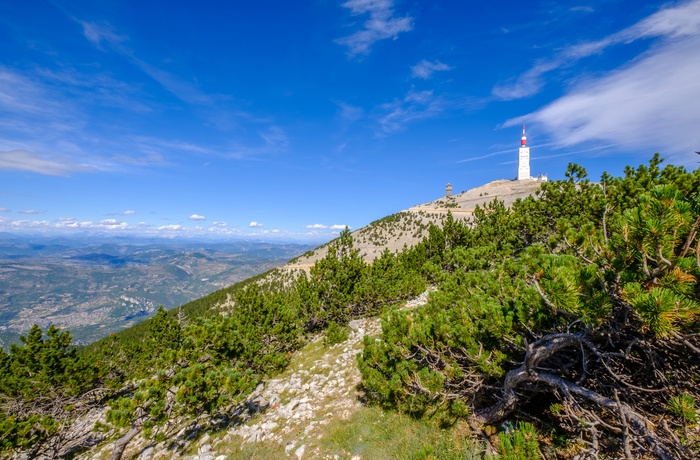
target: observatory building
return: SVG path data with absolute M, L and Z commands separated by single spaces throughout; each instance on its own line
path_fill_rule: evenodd
M 524 180 L 531 179 L 530 172 L 530 150 L 528 146 L 526 140 L 525 127 L 523 124 L 522 131 L 521 144 L 518 153 L 518 165 L 517 180 Z

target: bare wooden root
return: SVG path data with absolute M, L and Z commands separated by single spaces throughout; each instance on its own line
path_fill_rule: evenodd
M 652 455 L 662 459 L 689 459 L 695 456 L 664 423 L 664 414 L 669 397 L 681 388 L 694 394 L 700 394 L 695 377 L 700 367 L 697 336 L 676 335 L 673 340 L 662 341 L 625 331 L 617 331 L 613 334 L 594 336 L 588 330 L 575 333 L 555 333 L 546 335 L 527 345 L 522 364 L 505 375 L 497 402 L 476 409 L 473 416 L 476 421 L 483 424 L 496 424 L 508 416 L 527 400 L 532 400 L 537 394 L 554 393 L 563 404 L 560 420 L 589 440 L 591 455 L 596 456 L 606 450 L 629 459 Z M 600 442 L 602 438 L 620 441 L 603 447 Z M 574 427 L 573 420 L 579 421 Z

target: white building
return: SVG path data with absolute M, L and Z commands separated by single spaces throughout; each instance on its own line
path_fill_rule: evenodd
M 518 167 L 517 180 L 524 180 L 531 179 L 530 172 L 530 150 L 526 142 L 525 127 L 523 124 L 522 130 L 521 145 L 518 151 Z

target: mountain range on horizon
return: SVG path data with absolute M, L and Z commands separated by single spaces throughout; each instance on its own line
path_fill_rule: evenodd
M 128 327 L 152 316 L 160 305 L 170 309 L 280 265 L 309 249 L 311 245 L 275 242 L 227 242 L 124 238 L 40 236 L 1 235 L 0 240 L 0 346 L 7 349 L 36 323 L 44 329 L 53 324 L 63 329 L 70 329 L 76 344 L 86 344 Z

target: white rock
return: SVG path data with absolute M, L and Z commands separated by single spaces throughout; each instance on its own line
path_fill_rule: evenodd
M 198 449 L 198 453 L 201 454 L 205 454 L 211 451 L 211 445 L 209 444 L 204 444 Z
M 276 422 L 270 421 L 268 422 L 267 422 L 262 425 L 262 429 L 269 432 L 270 431 L 277 427 L 278 425 Z
M 305 449 L 305 445 L 306 444 L 302 445 L 295 451 L 295 454 L 299 460 L 303 457 Z

